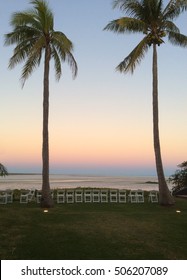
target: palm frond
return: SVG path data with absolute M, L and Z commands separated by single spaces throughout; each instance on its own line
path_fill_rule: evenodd
M 27 41 L 32 41 L 40 37 L 40 33 L 39 31 L 27 26 L 18 26 L 20 27 L 16 27 L 13 32 L 9 33 L 5 35 L 5 45 L 10 46 L 8 45 L 18 44 L 24 41 L 29 40 Z
M 70 51 L 73 51 L 73 44 L 67 37 L 63 32 L 58 31 L 54 31 L 53 33 L 52 31 L 51 38 L 52 36 L 51 41 L 56 43 L 57 44 L 61 45 L 66 51 L 66 49 Z
M 174 22 L 167 20 L 165 20 L 163 24 L 164 30 L 167 32 L 171 32 L 169 31 L 173 32 L 180 33 L 180 31 L 178 27 L 174 24 Z
M 140 63 L 144 57 L 149 48 L 148 42 L 148 38 L 146 35 L 141 41 L 133 50 L 117 67 L 116 70 L 124 73 L 131 72 L 133 75 L 134 70 L 139 63 L 140 65 Z
M 23 88 L 24 86 L 26 81 L 37 67 L 40 63 L 41 57 L 38 53 L 38 57 L 36 56 L 32 58 L 33 57 L 29 57 L 25 64 L 23 68 L 22 73 L 20 80 Z
M 46 33 L 50 30 L 53 30 L 54 20 L 53 14 L 51 10 L 46 2 L 47 1 L 39 0 L 33 0 L 35 1 L 31 1 L 31 2 L 33 5 L 36 12 L 36 18 L 43 28 Z
M 78 67 L 74 57 L 71 52 L 67 49 L 64 49 L 62 45 L 56 44 L 53 41 L 53 46 L 55 49 L 55 51 L 53 51 L 53 59 L 55 54 L 55 56 L 59 55 L 58 56 L 58 57 L 59 58 L 55 57 L 55 67 L 58 66 L 56 69 L 56 76 L 58 80 L 59 75 L 62 75 L 60 74 L 61 73 L 57 74 L 59 70 L 58 68 L 60 67 L 58 65 L 59 61 L 63 62 L 67 62 L 71 69 L 73 78 L 77 77 Z
M 37 51 L 39 47 L 40 48 L 43 48 L 45 43 L 43 37 L 41 37 L 32 29 L 25 27 L 21 27 L 19 30 L 19 28 L 7 38 L 7 44 L 13 43 L 17 43 L 17 44 L 14 50 L 13 56 L 10 58 L 9 63 L 9 68 L 12 69 L 18 64 L 22 62 L 28 57 L 30 56 L 33 51 L 34 47 Z
M 121 33 L 130 32 L 130 33 L 143 32 L 146 30 L 147 26 L 144 22 L 138 19 L 133 18 L 129 17 L 124 17 L 119 19 L 111 21 L 104 29 L 104 30 L 108 30 L 113 31 L 117 33 Z
M 13 28 L 24 26 L 31 27 L 37 30 L 39 30 L 41 29 L 41 25 L 38 19 L 36 18 L 36 14 L 35 10 L 31 10 L 31 9 L 24 12 L 17 12 L 12 14 L 10 23 Z
M 176 1 L 170 0 L 163 11 L 163 19 L 173 19 L 179 15 L 180 13 L 180 8 L 179 10 L 177 6 L 176 8 Z
M 55 76 L 57 81 L 59 81 L 61 77 L 62 73 L 61 61 L 59 57 L 58 53 L 55 47 L 53 47 L 51 51 L 51 55 L 54 60 Z
M 163 0 L 151 0 L 153 1 L 149 1 L 150 7 L 149 5 L 149 9 L 152 13 L 152 19 L 154 20 L 158 20 L 162 14 L 163 8 Z
M 177 18 L 181 13 L 182 12 L 186 10 L 187 10 L 187 0 L 170 0 L 169 2 L 163 11 L 163 19 L 165 20 L 169 19 L 171 20 Z
M 142 20 L 148 23 L 152 20 L 154 20 L 158 18 L 162 12 L 163 2 L 162 0 L 144 0 L 140 1 L 136 0 L 114 0 L 113 8 L 118 8 L 122 11 L 124 12 L 131 17 L 141 20 Z
M 136 0 L 114 0 L 113 4 L 113 8 L 118 8 L 122 11 L 126 12 L 129 16 L 135 17 L 139 14 L 142 14 L 142 3 L 140 1 Z
M 64 33 L 60 32 L 53 32 L 52 37 L 52 44 L 55 50 L 54 52 L 55 64 L 57 67 L 56 71 L 56 77 L 59 77 L 59 74 L 57 74 L 58 73 L 59 65 L 58 66 L 59 61 L 66 62 L 67 62 L 70 67 L 72 72 L 73 78 L 75 78 L 77 74 L 78 67 L 73 55 L 72 56 L 73 45 L 71 41 L 66 37 Z M 57 56 L 58 53 L 59 58 L 55 57 Z
M 0 176 L 7 176 L 8 174 L 7 168 L 2 164 L 0 162 Z
M 71 69 L 73 78 L 74 80 L 76 77 L 78 72 L 78 68 L 77 63 L 72 53 L 71 52 L 67 52 L 66 55 L 66 60 Z
M 23 87 L 26 81 L 35 69 L 40 65 L 42 54 L 43 48 L 40 48 L 39 46 L 39 42 L 37 42 L 33 48 L 32 48 L 30 53 L 28 57 L 27 55 L 27 58 L 26 62 L 23 67 L 22 72 L 21 78 L 22 86 Z M 41 39 L 41 44 L 43 44 L 43 42 Z M 36 44 L 38 44 L 38 49 L 36 45 Z
M 174 45 L 185 47 L 187 47 L 187 36 L 177 32 L 173 32 L 171 31 L 169 32 L 168 33 L 168 40 Z
M 12 69 L 18 64 L 24 61 L 27 57 L 29 52 L 30 52 L 31 46 L 28 42 L 26 45 L 24 41 L 22 44 L 16 45 L 18 46 L 14 49 L 14 53 L 12 57 L 10 58 L 8 67 L 11 69 Z

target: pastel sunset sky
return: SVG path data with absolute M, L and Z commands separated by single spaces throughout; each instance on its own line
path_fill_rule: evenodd
M 50 144 L 50 165 L 51 173 L 72 174 L 126 175 L 155 175 L 155 165 L 153 149 L 152 121 L 152 48 L 142 62 L 136 69 L 133 75 L 116 73 L 115 68 L 129 53 L 143 36 L 134 34 L 118 35 L 102 29 L 112 20 L 121 17 L 122 13 L 117 9 L 112 9 L 112 0 L 47 0 L 54 13 L 55 21 L 55 29 L 64 32 L 74 44 L 74 56 L 78 64 L 79 70 L 77 78 L 72 80 L 70 68 L 64 63 L 63 70 L 63 75 L 60 82 L 56 83 L 52 63 L 50 74 L 50 117 L 49 122 Z M 0 29 L 0 55 L 1 91 L 0 114 L 1 121 L 0 152 L 0 162 L 7 167 L 9 172 L 41 172 L 42 122 L 43 64 L 35 71 L 22 89 L 20 81 L 21 65 L 10 71 L 7 65 L 13 51 L 13 47 L 4 47 L 4 34 L 12 31 L 9 24 L 11 13 L 18 11 L 23 11 L 31 6 L 27 0 L 8 0 L 0 3 L 1 20 Z M 167 40 L 158 49 L 159 84 L 160 136 L 163 162 L 166 175 L 171 175 L 175 170 L 178 164 L 187 159 L 187 49 L 170 45 Z M 181 33 L 187 34 L 187 12 L 175 22 L 180 29 Z

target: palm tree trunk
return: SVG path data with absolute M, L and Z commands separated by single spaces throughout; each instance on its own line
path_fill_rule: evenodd
M 153 128 L 154 148 L 156 165 L 159 187 L 159 201 L 161 205 L 172 205 L 174 204 L 174 200 L 170 193 L 170 192 L 166 183 L 162 162 L 160 145 L 159 134 L 159 124 L 158 103 L 158 79 L 157 58 L 157 48 L 156 44 L 153 44 L 153 70 L 152 68 L 153 74 Z
M 49 180 L 49 140 L 48 129 L 49 109 L 49 73 L 50 53 L 50 48 L 46 47 L 45 55 L 44 70 L 44 79 L 43 84 L 44 88 L 43 93 L 43 136 L 42 157 L 43 164 L 42 171 L 42 192 L 41 207 L 45 208 L 49 208 L 53 206 L 53 201 L 51 196 Z

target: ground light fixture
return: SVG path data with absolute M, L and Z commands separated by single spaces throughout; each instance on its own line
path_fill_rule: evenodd
M 44 209 L 43 213 L 44 211 L 44 213 L 48 213 L 48 209 Z
M 176 210 L 176 213 L 181 213 L 181 211 L 180 210 Z

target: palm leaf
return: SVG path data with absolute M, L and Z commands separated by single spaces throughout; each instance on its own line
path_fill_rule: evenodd
M 56 70 L 55 68 L 56 74 L 56 78 L 58 79 L 61 75 L 60 70 L 61 70 L 59 66 L 59 61 L 66 62 L 67 62 L 70 67 L 72 71 L 73 78 L 75 78 L 77 74 L 77 70 L 78 70 L 77 64 L 72 54 L 73 46 L 72 42 L 66 37 L 64 33 L 60 32 L 53 32 L 52 37 L 52 44 L 54 48 L 53 51 L 53 57 L 55 60 L 55 64 Z M 57 58 L 57 56 L 58 54 L 59 58 Z M 59 73 L 57 72 L 60 71 Z
M 163 24 L 163 27 L 166 32 L 170 32 L 171 30 L 171 32 L 180 33 L 180 31 L 178 27 L 171 21 L 167 20 L 165 20 Z
M 163 17 L 165 20 L 169 19 L 173 19 L 178 17 L 181 13 L 182 12 L 186 10 L 187 10 L 187 1 L 185 0 L 170 0 L 169 2 L 163 11 Z
M 13 37 L 16 36 L 15 38 L 11 38 L 10 40 L 17 40 L 17 46 L 15 47 L 13 56 L 10 59 L 9 64 L 9 68 L 11 69 L 15 67 L 18 64 L 22 62 L 30 56 L 33 51 L 34 48 L 36 53 L 36 50 L 37 52 L 39 48 L 43 48 L 45 44 L 44 39 L 43 37 L 42 37 L 38 39 L 37 35 L 35 38 L 34 34 L 32 37 L 33 32 L 29 33 L 27 28 L 25 32 L 20 32 L 22 33 L 23 38 L 18 38 L 16 34 L 18 32 L 20 33 L 18 29 L 13 35 Z M 23 33 L 26 33 L 27 35 L 28 36 L 23 36 Z M 23 31 L 23 29 L 20 30 Z
M 29 55 L 27 52 L 27 57 L 28 57 L 26 62 L 23 68 L 21 77 L 22 85 L 23 87 L 24 85 L 26 80 L 27 80 L 34 70 L 34 69 L 40 65 L 40 63 L 42 55 L 42 51 L 44 50 L 45 43 L 45 39 L 46 38 L 42 37 L 34 43 L 30 49 Z
M 29 11 L 21 12 L 17 12 L 12 15 L 10 23 L 13 28 L 18 27 L 24 26 L 29 27 L 31 27 L 36 30 L 40 30 L 41 28 L 40 20 L 37 17 L 35 10 L 27 10 Z
M 70 51 L 69 50 L 66 54 L 66 58 L 67 62 L 70 67 L 72 71 L 72 75 L 75 80 L 76 77 L 78 72 L 78 68 L 77 63 L 74 57 Z
M 119 19 L 111 21 L 104 29 L 104 30 L 108 30 L 113 31 L 117 33 L 121 33 L 130 32 L 130 33 L 143 32 L 147 29 L 147 25 L 142 21 L 138 19 L 128 17 L 124 17 Z
M 54 60 L 55 76 L 57 81 L 59 81 L 62 74 L 61 60 L 60 59 L 57 51 L 55 47 L 53 47 L 53 49 L 51 51 L 51 55 Z
M 36 0 L 35 1 L 31 1 L 35 9 L 36 13 L 35 17 L 37 21 L 41 24 L 41 26 L 46 33 L 50 30 L 53 30 L 54 21 L 53 17 L 53 13 L 52 12 L 49 8 L 46 2 L 41 0 L 40 1 Z
M 137 65 L 140 64 L 141 61 L 144 57 L 149 48 L 148 42 L 148 38 L 146 35 L 141 41 L 133 50 L 117 67 L 116 70 L 125 73 L 129 72 L 133 73 Z
M 179 6 L 176 5 L 176 1 L 171 0 L 170 2 L 169 0 L 169 2 L 165 8 L 163 12 L 163 19 L 173 19 L 177 17 L 178 15 L 179 17 L 180 12 L 180 10 Z
M 22 86 L 23 87 L 26 81 L 37 67 L 40 65 L 41 57 L 41 52 L 36 53 L 36 52 L 34 53 L 28 57 L 28 58 L 22 70 L 21 80 Z
M 6 168 L 3 164 L 0 163 L 0 176 L 7 176 L 8 174 L 8 172 Z
M 113 4 L 113 8 L 118 8 L 122 11 L 126 12 L 128 15 L 133 17 L 134 15 L 136 18 L 136 15 L 141 14 L 142 14 L 142 6 L 140 2 L 141 1 L 135 0 L 114 0 Z
M 168 39 L 172 44 L 184 47 L 187 47 L 187 36 L 184 35 L 177 32 L 169 32 L 168 35 Z
M 52 31 L 52 35 L 51 38 L 52 36 L 51 40 L 52 38 L 52 43 L 56 43 L 54 44 L 58 45 L 65 50 L 73 51 L 73 45 L 72 43 L 67 37 L 64 33 L 58 31 L 54 31 L 53 33 Z

